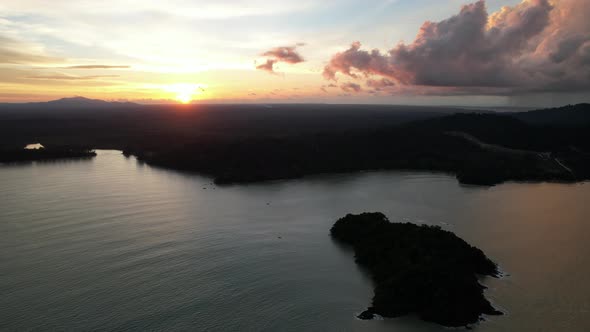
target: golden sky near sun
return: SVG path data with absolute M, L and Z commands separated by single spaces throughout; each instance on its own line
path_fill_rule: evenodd
M 259 0 L 170 0 L 166 1 L 94 0 L 3 0 L 0 4 L 0 102 L 40 101 L 72 96 L 151 103 L 173 102 L 296 102 L 501 105 L 531 93 L 545 94 L 526 98 L 530 100 L 547 100 L 546 92 L 554 90 L 557 82 L 547 82 L 546 86 L 534 86 L 544 78 L 515 81 L 517 74 L 521 78 L 532 73 L 566 72 L 573 92 L 585 96 L 583 76 L 587 67 L 582 65 L 586 50 L 590 50 L 590 27 L 576 14 L 585 0 L 553 0 L 553 10 L 542 0 L 485 0 L 484 14 L 485 38 L 492 49 L 475 50 L 474 42 L 461 43 L 475 27 L 460 27 L 463 4 L 474 10 L 476 1 L 334 0 L 267 1 Z M 506 41 L 493 37 L 493 30 L 499 28 L 520 33 L 522 41 L 503 33 Z M 531 20 L 535 25 L 517 20 L 519 15 L 527 11 L 548 14 Z M 504 59 L 504 63 L 492 63 L 477 54 L 498 54 L 492 59 Z M 463 51 L 462 55 L 443 58 L 454 49 Z M 439 51 L 442 57 L 430 56 L 425 50 Z M 559 50 L 559 55 L 543 51 L 543 47 Z M 400 57 L 400 45 L 404 45 L 405 58 Z M 496 82 L 480 78 L 498 76 Z M 510 50 L 511 45 L 519 45 L 520 49 Z M 443 27 L 424 33 L 432 27 Z M 576 64 L 578 71 L 569 71 Z

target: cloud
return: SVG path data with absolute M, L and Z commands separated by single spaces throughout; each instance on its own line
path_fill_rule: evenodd
M 256 67 L 257 69 L 264 70 L 269 72 L 274 73 L 274 65 L 280 62 L 291 64 L 295 64 L 300 63 L 305 61 L 303 57 L 297 52 L 297 47 L 304 46 L 304 43 L 298 43 L 294 46 L 289 46 L 277 47 L 260 54 L 267 58 L 266 62 Z
M 43 64 L 64 61 L 62 59 L 45 55 L 39 48 L 38 46 L 0 35 L 0 64 Z
M 256 66 L 256 69 L 267 71 L 273 73 L 274 73 L 274 64 L 277 63 L 277 60 L 273 59 L 267 59 L 265 63 Z
M 557 91 L 590 90 L 590 21 L 585 18 L 587 0 L 525 0 L 514 7 L 504 7 L 498 12 L 488 14 L 484 0 L 463 6 L 458 14 L 440 22 L 424 22 L 412 44 L 401 43 L 386 52 L 375 49 L 370 51 L 362 50 L 360 42 L 354 42 L 349 49 L 334 55 L 324 69 L 323 76 L 330 80 L 336 80 L 338 76 L 347 76 L 354 79 L 368 78 L 367 87 L 384 88 L 377 82 L 386 83 L 390 86 L 437 87 L 443 96 L 449 91 L 471 93 L 475 87 L 479 94 L 491 93 L 501 95 L 521 94 L 539 91 Z M 372 78 L 377 76 L 381 81 Z
M 277 47 L 263 53 L 262 56 L 264 56 L 276 59 L 278 61 L 294 64 L 299 63 L 304 61 L 303 57 L 296 51 L 296 46 L 291 46 L 289 47 Z M 297 44 L 300 45 L 302 44 Z
M 396 86 L 395 82 L 387 78 L 383 78 L 379 79 L 369 79 L 365 82 L 367 86 L 372 88 L 376 91 L 381 91 L 379 90 L 384 89 Z
M 348 82 L 341 85 L 340 88 L 344 91 L 348 93 L 354 92 L 357 93 L 362 91 L 362 87 L 358 84 L 352 82 Z
M 45 0 L 22 0 L 20 1 L 7 1 L 0 6 L 1 9 L 9 14 L 20 14 L 28 12 L 33 8 L 38 13 L 50 16 L 61 14 L 83 14 L 106 15 L 116 13 L 123 9 L 127 11 L 134 10 L 141 13 L 168 15 L 197 19 L 220 20 L 225 20 L 243 17 L 258 17 L 289 14 L 303 11 L 318 7 L 321 3 L 314 0 L 302 0 L 295 2 L 287 0 L 276 0 L 271 2 L 264 0 L 220 0 L 213 2 L 179 0 L 159 1 L 113 0 L 104 0 L 100 2 L 85 0 L 74 1 L 68 0 L 53 0 L 50 7 Z
M 73 66 L 59 67 L 62 69 L 126 69 L 131 68 L 131 66 L 125 65 L 77 65 Z
M 328 93 L 328 89 L 333 88 L 337 88 L 339 87 L 335 84 L 331 83 L 329 84 L 327 84 L 320 86 L 320 90 L 326 93 Z
M 31 79 L 56 80 L 89 80 L 105 78 L 115 78 L 120 76 L 118 75 L 103 75 L 81 76 L 75 76 L 60 74 L 50 74 L 46 75 L 31 75 L 24 78 Z

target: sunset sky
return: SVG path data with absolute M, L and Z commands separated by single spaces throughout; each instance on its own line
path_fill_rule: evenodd
M 484 1 L 436 0 L 301 0 L 297 1 L 275 0 L 178 0 L 156 1 L 121 0 L 2 0 L 0 4 L 0 102 L 41 101 L 72 96 L 151 103 L 172 102 L 304 102 L 484 105 L 519 105 L 558 104 L 590 101 L 590 0 L 490 0 Z

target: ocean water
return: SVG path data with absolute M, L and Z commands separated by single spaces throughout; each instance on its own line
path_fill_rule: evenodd
M 382 211 L 393 221 L 433 224 L 450 230 L 481 249 L 508 274 L 502 279 L 486 278 L 481 281 L 490 288 L 485 293 L 507 315 L 490 317 L 474 327 L 475 331 L 590 331 L 590 221 L 590 184 L 509 183 L 491 188 L 460 186 L 452 176 L 410 172 L 378 172 L 317 176 L 298 180 L 218 187 L 209 178 L 151 167 L 114 151 L 99 151 L 95 159 L 0 166 L 0 330 L 13 331 L 31 330 L 236 331 L 443 331 L 447 329 L 410 317 L 369 321 L 354 318 L 369 305 L 372 295 L 372 281 L 355 265 L 352 251 L 333 242 L 328 233 L 334 221 L 348 213 Z

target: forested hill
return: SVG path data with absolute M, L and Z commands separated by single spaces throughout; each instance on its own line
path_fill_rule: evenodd
M 587 103 L 563 108 L 514 113 L 469 112 L 446 108 L 364 105 L 192 105 L 124 106 L 130 108 L 70 110 L 66 112 L 37 110 L 33 112 L 0 111 L 0 146 L 13 151 L 29 143 L 41 143 L 49 148 L 70 147 L 120 149 L 153 165 L 196 172 L 211 176 L 221 183 L 248 182 L 301 177 L 310 174 L 385 169 L 406 169 L 454 173 L 462 183 L 491 185 L 507 181 L 578 181 L 590 178 L 590 123 L 586 120 L 589 112 Z

